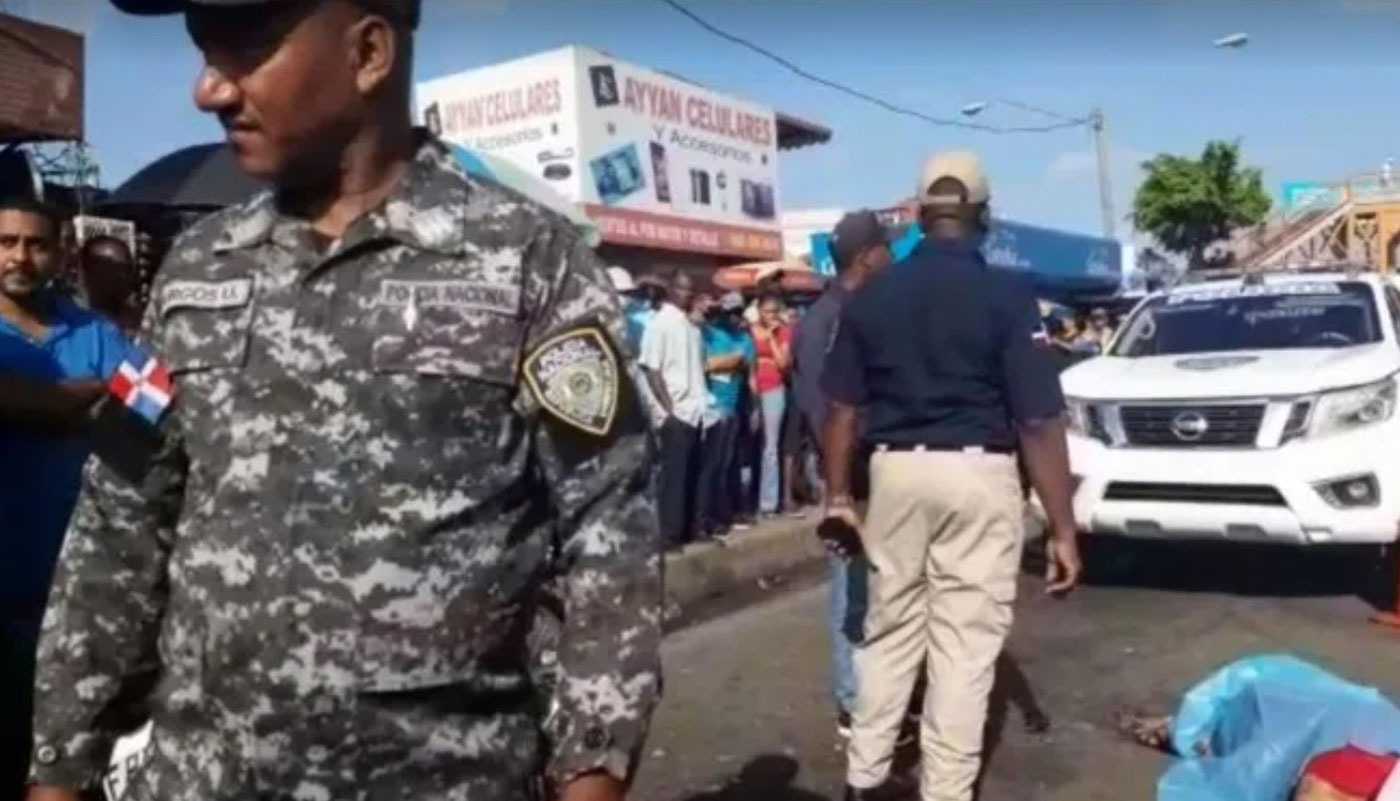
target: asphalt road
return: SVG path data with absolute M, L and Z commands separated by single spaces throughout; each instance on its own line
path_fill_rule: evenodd
M 1113 713 L 1127 706 L 1172 709 L 1181 692 L 1219 666 L 1243 655 L 1289 651 L 1353 680 L 1379 686 L 1400 699 L 1400 635 L 1369 625 L 1365 588 L 1379 584 L 1366 568 L 1376 560 L 1372 554 L 1169 545 L 1095 552 L 1093 582 L 1062 602 L 1044 597 L 1035 577 L 1024 577 L 1016 622 L 989 728 L 990 756 L 982 799 L 1028 801 L 1123 801 L 1152 798 L 1163 757 L 1122 741 L 1112 728 Z M 657 715 L 633 797 L 644 801 L 811 801 L 839 797 L 844 768 L 829 693 L 823 586 L 807 586 L 673 635 L 665 644 L 666 697 Z M 1053 722 L 1048 735 L 1028 734 L 1020 710 L 1028 705 L 1042 709 Z

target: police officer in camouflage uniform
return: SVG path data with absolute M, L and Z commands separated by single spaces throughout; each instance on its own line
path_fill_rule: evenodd
M 114 0 L 137 14 L 182 11 L 206 62 L 195 93 L 201 109 L 219 114 L 239 163 L 277 189 L 199 222 L 177 241 L 153 288 L 142 332 L 144 345 L 172 376 L 174 399 L 138 438 L 150 451 L 91 462 L 55 580 L 40 645 L 31 800 L 72 799 L 102 773 L 113 739 L 140 722 L 129 710 L 146 709 L 154 724 L 149 760 L 130 785 L 128 798 L 200 801 L 231 799 L 513 801 L 544 796 L 574 801 L 621 799 L 659 689 L 660 564 L 654 510 L 646 495 L 645 431 L 619 306 L 600 265 L 566 220 L 499 186 L 462 175 L 444 147 L 411 127 L 408 109 L 415 4 L 399 0 Z M 546 710 L 538 703 L 526 640 L 546 584 L 562 599 L 555 685 Z

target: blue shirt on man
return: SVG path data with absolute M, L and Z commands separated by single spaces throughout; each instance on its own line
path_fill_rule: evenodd
M 82 469 L 91 449 L 86 439 L 78 437 L 63 439 L 40 435 L 0 423 L 0 530 L 5 536 L 0 556 L 0 602 L 41 614 L 51 574 L 80 486 Z M 0 316 L 0 377 L 44 383 L 89 378 L 108 379 L 130 352 L 131 344 L 115 325 L 63 297 L 53 301 L 48 334 L 41 340 L 34 340 Z
M 624 305 L 624 317 L 626 325 L 626 334 L 629 348 L 633 354 L 640 354 L 641 341 L 648 323 L 655 312 L 646 302 L 639 299 L 628 300 Z
M 707 384 L 721 414 L 725 416 L 737 413 L 748 371 L 757 360 L 756 349 L 752 338 L 747 331 L 734 329 L 725 325 L 711 323 L 702 328 L 702 337 L 706 359 L 730 356 L 740 353 L 744 355 L 744 369 L 727 373 L 707 373 Z
M 1057 416 L 1064 407 L 1057 372 L 1044 350 L 1049 345 L 1034 298 L 1020 275 L 988 266 L 973 242 L 937 240 L 926 237 L 899 268 L 883 271 L 868 282 L 844 305 L 821 385 L 830 399 L 862 408 L 865 439 L 872 444 L 950 448 L 977 447 L 1014 449 L 1017 443 L 1016 425 Z

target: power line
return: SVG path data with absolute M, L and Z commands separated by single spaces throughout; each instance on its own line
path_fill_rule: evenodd
M 1074 118 L 1036 106 L 1005 98 L 998 98 L 995 102 L 1002 105 L 1006 105 L 1046 116 L 1066 122 L 1081 125 L 1092 122 L 1092 116 Z
M 914 118 L 937 126 L 958 128 L 996 134 L 1019 133 L 1042 133 L 1082 126 L 1088 123 L 1088 118 L 1076 119 L 1010 101 L 1000 101 L 1060 119 L 1062 122 L 1040 126 L 1005 127 L 948 118 L 935 117 L 891 102 L 882 98 L 810 72 L 785 58 L 750 40 L 723 30 L 692 11 L 678 0 L 659 0 L 712 35 L 761 55 L 804 79 L 875 105 L 893 113 Z

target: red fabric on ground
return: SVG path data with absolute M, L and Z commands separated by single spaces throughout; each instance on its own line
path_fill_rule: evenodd
M 1320 754 L 1308 762 L 1303 774 L 1326 783 L 1336 790 L 1359 799 L 1374 799 L 1397 764 L 1397 756 L 1372 754 L 1351 745 L 1344 748 Z

